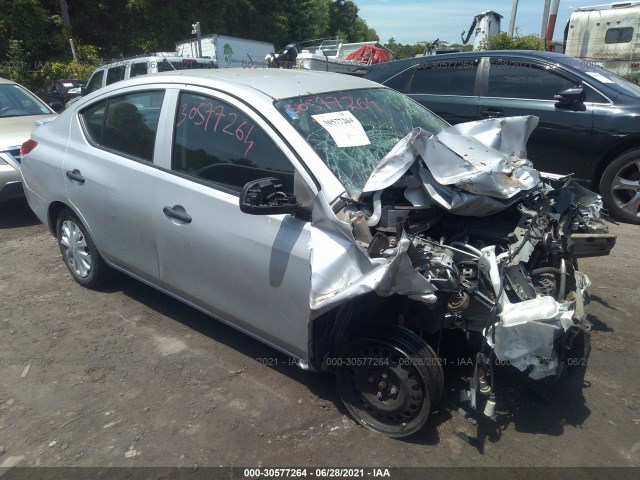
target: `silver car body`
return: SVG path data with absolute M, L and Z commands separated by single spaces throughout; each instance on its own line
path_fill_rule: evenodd
M 24 157 L 22 171 L 29 205 L 54 234 L 59 211 L 69 207 L 85 227 L 106 263 L 243 331 L 293 357 L 301 367 L 332 370 L 327 355 L 335 352 L 333 342 L 358 311 L 357 336 L 379 327 L 378 311 L 399 298 L 412 304 L 399 315 L 401 325 L 416 317 L 427 336 L 447 327 L 474 333 L 499 358 L 537 378 L 555 374 L 561 360 L 553 344 L 584 332 L 589 279 L 573 268 L 573 258 L 607 254 L 615 242 L 598 216 L 601 204 L 597 196 L 568 181 L 559 191 L 544 183 L 526 158 L 526 140 L 538 121 L 533 117 L 515 117 L 452 127 L 400 94 L 370 81 L 336 74 L 282 70 L 201 70 L 163 73 L 119 82 L 82 98 L 52 122 L 36 127 L 31 136 L 39 145 Z M 258 157 L 268 162 L 282 156 L 293 169 L 291 188 L 303 206 L 303 214 L 244 214 L 239 209 L 240 190 L 228 189 L 224 180 L 202 180 L 205 171 L 229 168 L 230 176 L 277 177 L 277 163 L 258 164 L 244 161 L 260 131 L 270 141 L 258 143 Z M 116 127 L 121 99 L 129 99 L 129 116 L 158 129 L 145 161 L 103 146 L 132 135 Z M 225 163 L 218 158 L 195 170 L 181 170 L 181 155 L 200 157 L 206 135 L 222 135 L 218 129 L 247 149 L 239 160 Z M 389 123 L 412 124 L 396 139 L 382 123 L 377 130 L 354 119 L 353 106 Z M 382 153 L 336 167 L 337 158 L 368 144 Z M 408 341 L 409 348 L 417 348 L 416 339 L 397 340 L 407 332 L 397 331 L 382 341 Z M 358 97 L 358 91 L 390 103 L 381 106 Z M 328 103 L 330 92 L 340 92 L 342 102 Z M 147 143 L 145 134 L 128 140 L 131 145 Z M 475 246 L 461 232 L 468 229 L 477 235 Z M 403 435 L 404 422 L 398 419 L 400 431 L 380 429 L 388 434 Z M 554 257 L 558 267 L 536 261 Z M 325 114 L 306 113 L 314 105 Z M 442 393 L 433 387 L 434 403 Z M 442 379 L 441 369 L 430 377 Z M 453 232 L 450 241 L 440 232 Z M 214 136 L 221 146 L 226 137 Z
M 213 189 L 171 172 L 171 152 L 176 104 L 180 91 L 187 91 L 216 97 L 247 112 L 253 121 L 271 136 L 321 203 L 330 211 L 330 205 L 345 189 L 317 155 L 274 108 L 273 99 L 326 89 L 327 77 L 313 73 L 249 71 L 201 71 L 165 73 L 118 83 L 100 90 L 77 102 L 54 122 L 36 128 L 31 137 L 40 144 L 22 167 L 29 204 L 42 222 L 55 229 L 49 218 L 51 206 L 57 202 L 72 207 L 86 226 L 105 260 L 113 266 L 261 339 L 305 363 L 308 358 L 309 319 L 312 315 L 309 300 L 311 276 L 309 259 L 310 223 L 290 216 L 253 216 L 239 214 L 237 195 Z M 159 120 L 153 165 L 133 161 L 92 146 L 80 126 L 77 112 L 86 105 L 115 94 L 148 90 L 150 86 L 166 91 Z M 176 225 L 163 214 L 163 206 L 180 204 L 195 220 L 189 225 Z M 336 89 L 362 88 L 363 80 L 340 76 L 330 78 Z M 64 171 L 79 169 L 88 182 L 78 186 L 65 177 Z

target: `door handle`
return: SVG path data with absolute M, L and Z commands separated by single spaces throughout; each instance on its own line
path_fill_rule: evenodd
M 492 118 L 505 116 L 504 115 L 504 111 L 500 109 L 494 108 L 488 108 L 481 110 L 480 114 L 484 117 Z
M 175 219 L 185 223 L 191 223 L 192 217 L 183 211 L 177 210 L 177 208 L 184 210 L 182 207 L 177 206 L 171 207 L 166 206 L 163 208 L 163 212 L 167 217 Z
M 81 172 L 77 169 L 75 169 L 72 171 L 67 170 L 66 173 L 67 178 L 68 178 L 73 181 L 77 182 L 84 185 L 85 179 L 81 174 Z

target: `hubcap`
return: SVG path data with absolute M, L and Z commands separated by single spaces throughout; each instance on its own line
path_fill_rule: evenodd
M 612 192 L 614 200 L 617 206 L 628 214 L 635 216 L 640 216 L 640 158 L 632 161 L 620 169 L 613 178 L 612 187 Z
M 60 243 L 63 248 L 65 259 L 70 268 L 76 276 L 83 278 L 87 277 L 91 270 L 92 260 L 85 237 L 77 224 L 70 220 L 67 220 L 62 223 Z

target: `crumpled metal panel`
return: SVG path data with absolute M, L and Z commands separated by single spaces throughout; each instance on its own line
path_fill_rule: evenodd
M 438 289 L 415 270 L 407 253 L 411 242 L 404 233 L 392 256 L 385 258 L 370 258 L 365 249 L 358 244 L 353 236 L 349 225 L 336 220 L 332 212 L 321 201 L 315 201 L 313 218 L 321 219 L 312 225 L 309 247 L 310 253 L 311 279 L 310 305 L 315 317 L 349 300 L 373 291 L 379 296 L 390 296 L 395 294 L 406 295 L 413 299 L 426 303 L 435 303 L 437 299 L 434 292 Z
M 499 297 L 499 322 L 485 331 L 486 342 L 493 348 L 497 359 L 502 362 L 508 362 L 522 372 L 532 366 L 529 376 L 533 379 L 539 379 L 556 374 L 558 363 L 557 355 L 553 347 L 555 338 L 563 331 L 569 330 L 574 324 L 574 319 L 579 324 L 583 323 L 587 315 L 587 302 L 585 302 L 585 294 L 590 284 L 589 278 L 584 273 L 575 271 L 576 289 L 573 293 L 574 301 L 557 301 L 551 296 L 542 296 L 529 300 L 511 304 L 504 294 Z M 487 270 L 497 296 L 500 290 L 500 277 L 493 246 L 482 248 L 483 255 L 489 266 Z
M 518 194 L 533 188 L 540 183 L 540 176 L 526 157 L 526 141 L 538 122 L 537 117 L 523 116 L 478 121 L 452 126 L 436 135 L 417 128 L 400 141 L 383 159 L 371 174 L 363 190 L 367 192 L 377 191 L 391 186 L 414 165 L 418 164 L 425 194 L 440 206 L 454 214 L 470 216 L 487 216 L 509 207 L 519 199 Z M 420 200 L 425 205 L 426 197 Z

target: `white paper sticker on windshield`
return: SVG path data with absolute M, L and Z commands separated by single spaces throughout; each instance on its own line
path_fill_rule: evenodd
M 365 132 L 360 122 L 355 118 L 351 112 L 347 111 L 341 111 L 323 114 L 312 115 L 312 118 L 328 131 L 338 147 L 351 147 L 369 145 L 370 141 Z
M 615 83 L 614 81 L 606 77 L 598 72 L 584 72 L 588 75 L 603 83 L 607 83 L 611 84 Z

